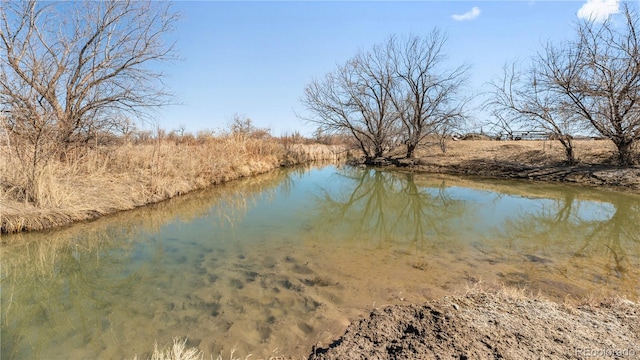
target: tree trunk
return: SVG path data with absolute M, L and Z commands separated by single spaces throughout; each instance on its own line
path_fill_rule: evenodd
M 576 162 L 574 150 L 572 141 L 569 135 L 560 135 L 559 134 L 558 139 L 564 147 L 566 160 L 568 164 L 575 164 Z
M 416 144 L 411 143 L 407 143 L 407 147 L 406 158 L 408 159 L 412 159 L 414 155 L 415 147 L 416 149 Z
M 636 159 L 634 158 L 633 149 L 633 140 L 625 139 L 614 142 L 618 150 L 618 161 L 620 165 L 633 165 Z
M 375 144 L 374 149 L 375 154 L 374 155 L 375 158 L 382 157 L 384 156 L 384 147 L 380 144 L 382 144 L 382 141 L 378 141 L 378 142 L 379 143 Z
M 565 146 L 565 151 L 566 159 L 569 164 L 575 164 L 576 162 L 575 156 L 574 154 L 573 147 L 571 146 L 567 146 L 566 148 Z

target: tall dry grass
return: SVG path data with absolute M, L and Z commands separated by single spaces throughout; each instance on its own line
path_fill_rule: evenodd
M 154 345 L 154 350 L 149 360 L 205 360 L 204 352 L 196 348 L 186 348 L 187 339 L 173 338 L 173 344 L 166 345 L 163 349 L 158 348 L 157 341 Z M 253 355 L 249 354 L 244 358 L 234 356 L 235 350 L 232 349 L 228 357 L 219 354 L 216 358 L 216 360 L 248 360 Z M 270 356 L 258 359 L 256 360 L 286 360 L 291 358 L 278 355 L 270 355 Z M 133 359 L 138 360 L 137 354 Z
M 283 165 L 293 165 L 315 160 L 336 160 L 344 154 L 340 146 L 291 144 L 286 145 L 274 137 L 257 138 L 228 134 L 219 136 L 204 135 L 184 141 L 159 136 L 154 139 L 136 144 L 131 143 L 85 148 L 67 155 L 65 159 L 50 159 L 34 172 L 14 155 L 9 146 L 1 146 L 0 151 L 0 219 L 1 233 L 39 230 L 94 218 L 107 214 L 165 200 L 175 196 L 230 180 L 266 172 Z M 30 192 L 30 196 L 24 196 L 26 187 Z

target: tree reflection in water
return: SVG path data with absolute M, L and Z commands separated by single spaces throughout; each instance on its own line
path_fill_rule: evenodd
M 541 290 L 553 297 L 595 294 L 609 295 L 614 291 L 634 297 L 640 296 L 640 205 L 637 196 L 603 192 L 577 187 L 516 182 L 499 182 L 438 178 L 430 175 L 382 171 L 377 169 L 345 167 L 338 170 L 334 179 L 339 185 L 321 186 L 313 204 L 313 225 L 324 232 L 323 242 L 346 244 L 365 243 L 398 251 L 409 245 L 423 254 L 431 257 L 446 253 L 456 262 L 455 267 L 467 266 L 466 272 L 474 279 L 495 279 L 503 284 Z
M 346 167 L 279 171 L 171 200 L 158 205 L 43 234 L 27 234 L 5 239 L 13 246 L 3 246 L 1 260 L 2 358 L 124 358 L 158 341 L 170 341 L 171 336 L 188 335 L 216 354 L 222 342 L 267 346 L 266 339 L 290 344 L 313 337 L 303 329 L 326 329 L 327 321 L 342 321 L 335 314 L 355 314 L 370 304 L 369 299 L 388 302 L 402 294 L 417 301 L 465 288 L 471 278 L 526 287 L 560 299 L 567 295 L 584 295 L 603 290 L 637 298 L 640 294 L 640 197 L 565 186 L 522 182 L 476 180 Z
M 618 290 L 623 293 L 640 295 L 640 204 L 636 197 L 612 196 L 608 198 L 599 197 L 596 201 L 581 200 L 578 191 L 565 189 L 534 200 L 526 207 L 520 209 L 495 227 L 484 242 L 475 244 L 477 249 L 487 257 L 498 259 L 508 257 L 522 261 L 524 271 L 528 273 L 524 282 L 522 273 L 505 274 L 504 280 L 509 284 L 542 288 L 560 293 L 568 286 L 579 286 L 584 294 L 596 292 L 599 285 L 606 283 L 607 291 Z
M 388 243 L 410 243 L 417 247 L 435 244 L 440 241 L 455 241 L 455 228 L 468 208 L 464 201 L 453 199 L 447 191 L 444 181 L 439 181 L 437 187 L 420 187 L 415 183 L 413 173 L 386 172 L 377 169 L 345 167 L 336 172 L 338 176 L 347 180 L 346 185 L 339 191 L 333 192 L 323 187 L 316 199 L 314 206 L 316 225 L 325 228 L 332 228 L 336 239 L 343 241 L 350 241 L 364 237 L 379 244 Z

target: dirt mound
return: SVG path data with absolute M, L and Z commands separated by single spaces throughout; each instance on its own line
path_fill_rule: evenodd
M 496 293 L 476 292 L 460 297 L 448 297 L 421 305 L 397 305 L 374 310 L 368 318 L 352 323 L 342 337 L 326 348 L 314 348 L 308 359 L 535 359 L 640 358 L 640 305 L 624 300 L 616 300 L 594 306 L 570 306 L 557 304 L 549 301 L 509 294 L 503 291 Z

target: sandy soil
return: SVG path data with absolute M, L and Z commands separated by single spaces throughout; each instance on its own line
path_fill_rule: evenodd
M 594 305 L 577 305 L 559 304 L 508 290 L 494 292 L 472 291 L 464 296 L 447 297 L 420 305 L 397 305 L 373 310 L 369 317 L 350 324 L 344 335 L 331 344 L 321 345 L 313 349 L 309 359 L 586 359 L 640 359 L 640 304 L 620 299 Z

